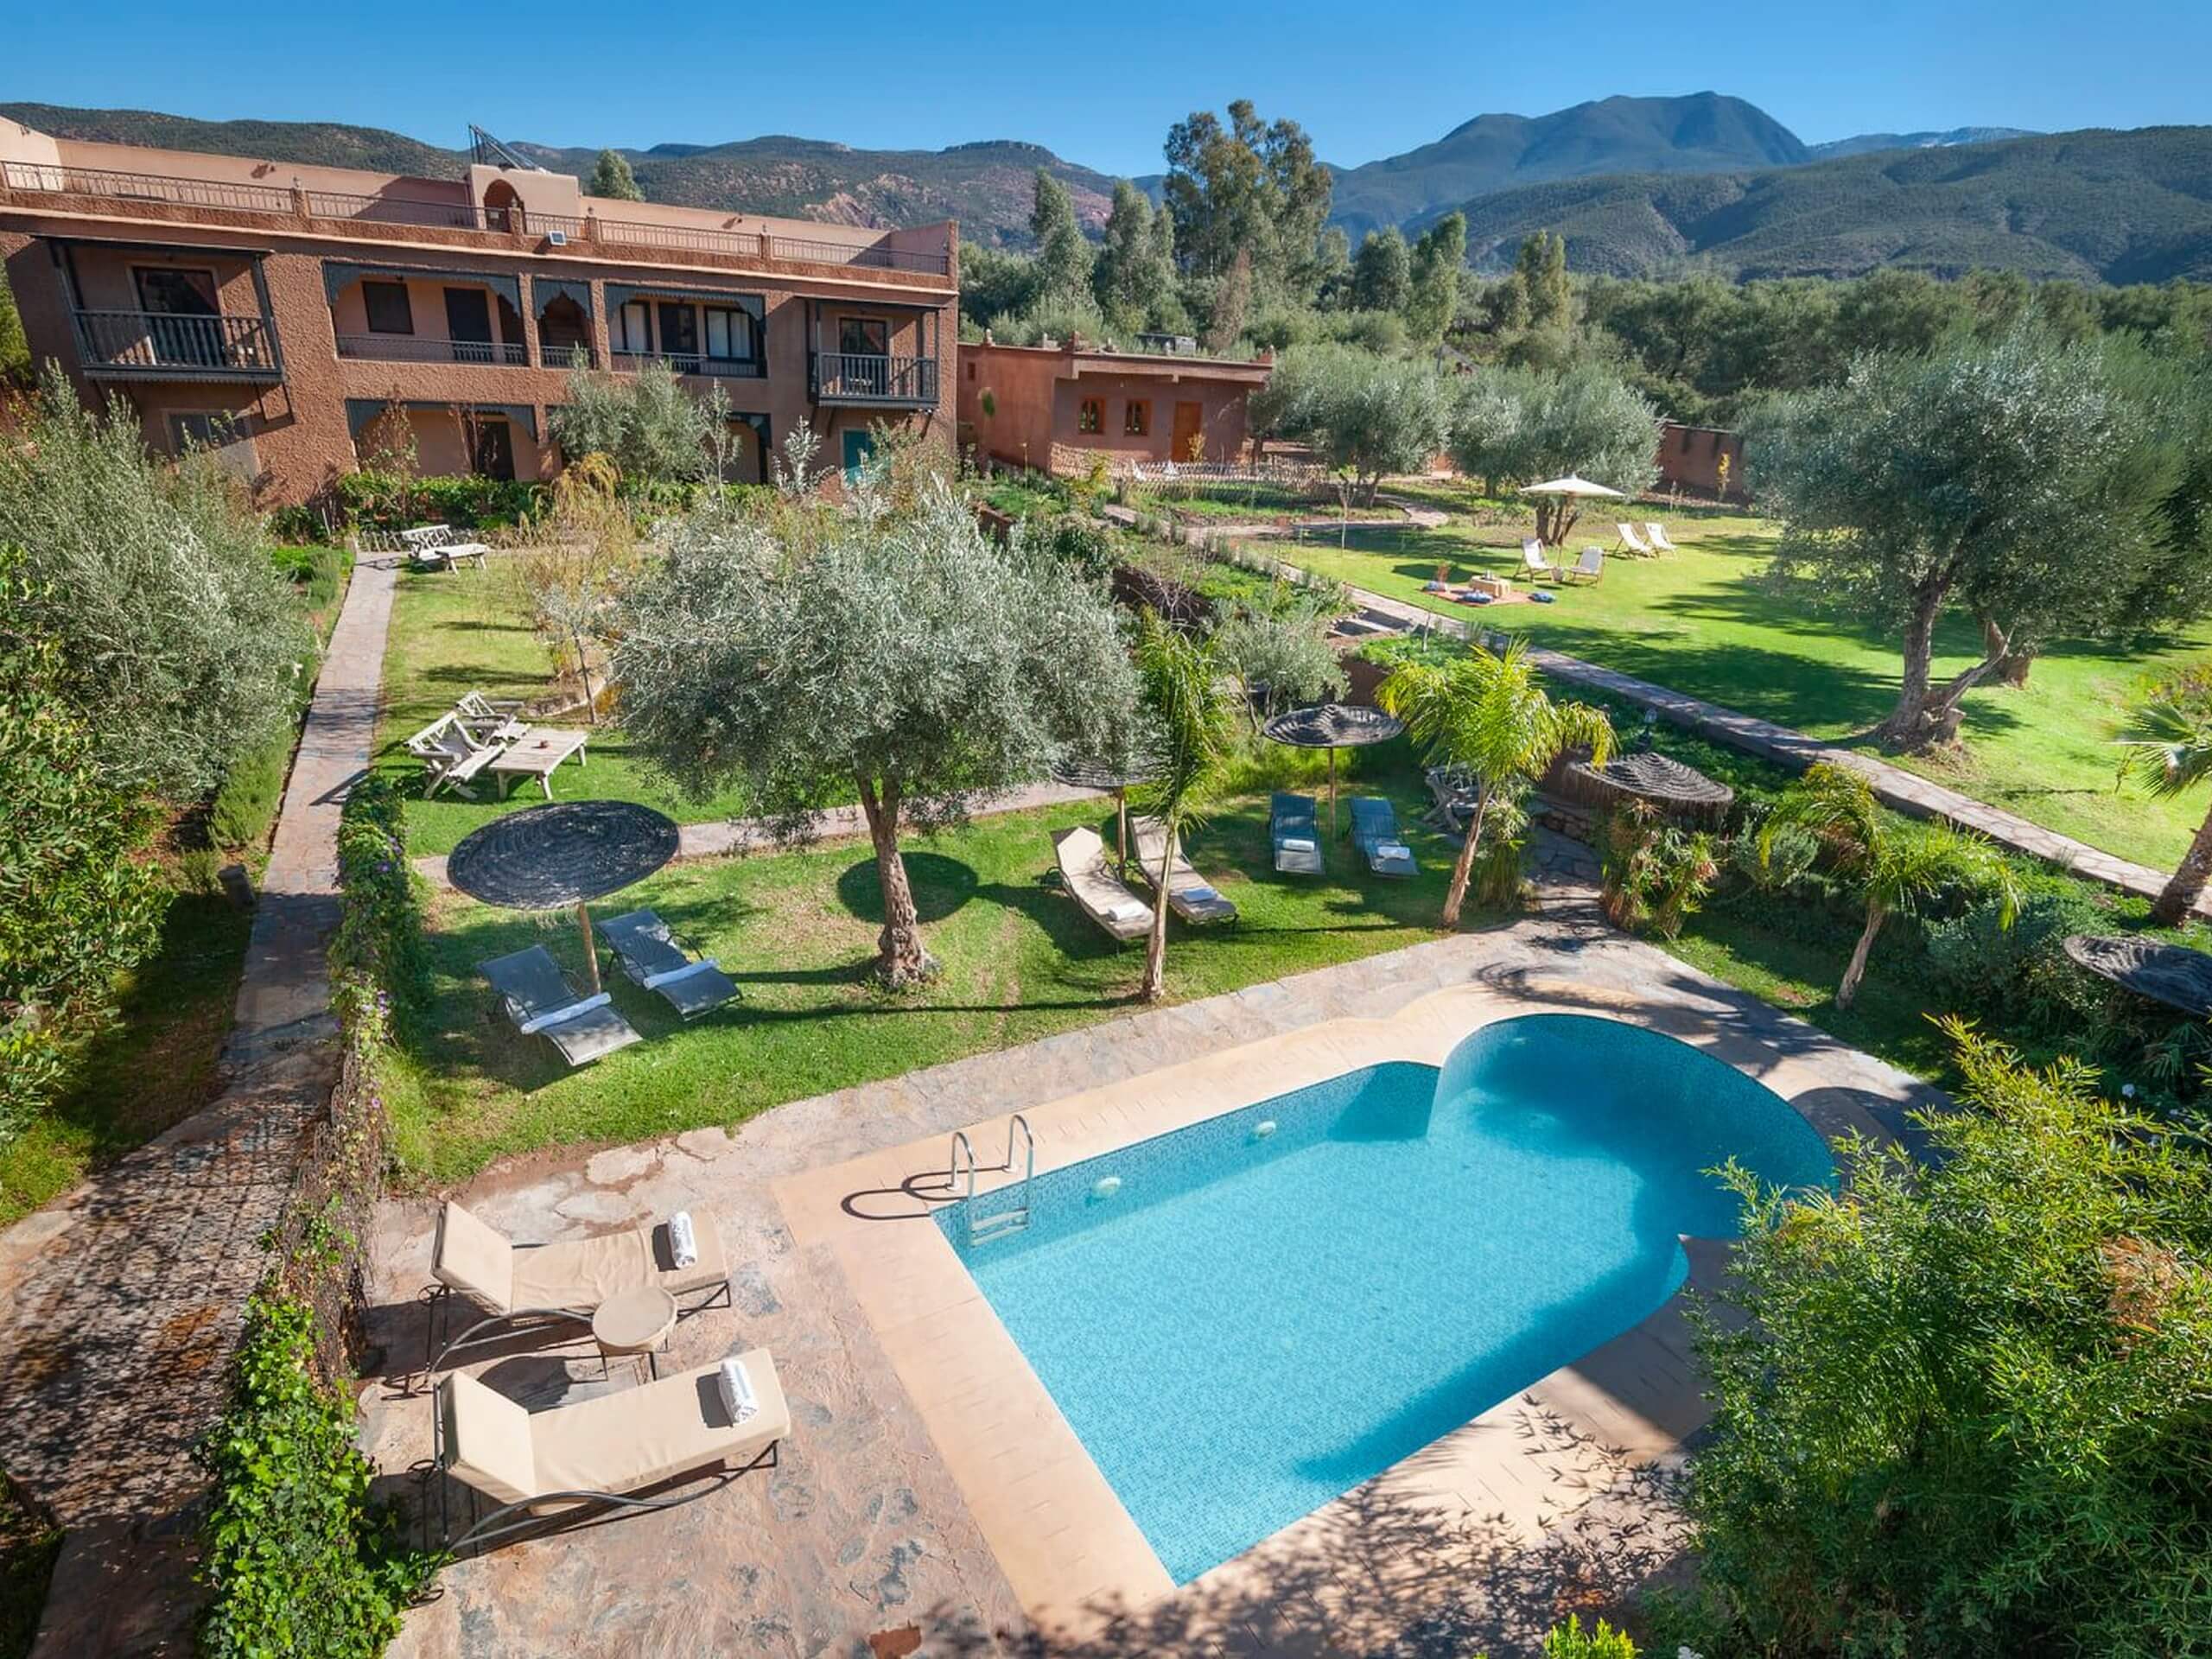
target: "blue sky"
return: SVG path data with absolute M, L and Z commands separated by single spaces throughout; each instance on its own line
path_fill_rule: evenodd
M 151 108 L 208 118 L 328 118 L 387 127 L 458 146 L 471 119 L 503 136 L 571 144 L 716 142 L 779 131 L 866 146 L 931 148 L 988 137 L 1024 137 L 1109 173 L 1159 171 L 1160 138 L 1174 118 L 1242 96 L 1304 123 L 1325 160 L 1351 165 L 1427 143 L 1477 112 L 1541 112 L 1612 92 L 1728 92 L 1758 104 L 1810 143 L 1864 131 L 1988 124 L 2047 130 L 2212 121 L 2212 94 L 2200 69 L 2212 59 L 2212 3 L 2199 0 L 1789 0 L 1753 7 L 1599 0 L 1500 5 L 1487 0 L 1300 0 L 1084 7 L 969 2 L 938 9 L 885 0 L 659 10 L 544 0 L 521 6 L 391 7 L 410 28 L 378 28 L 376 7 L 251 0 L 193 23 L 172 5 L 114 0 L 96 10 L 11 5 L 0 99 Z

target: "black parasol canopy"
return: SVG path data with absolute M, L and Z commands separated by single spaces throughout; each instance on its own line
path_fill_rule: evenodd
M 2064 952 L 2080 966 L 2139 995 L 2196 1016 L 2212 1013 L 2212 955 L 2171 944 L 2132 937 L 2075 935 L 2064 940 Z
M 666 864 L 678 851 L 678 830 L 672 819 L 634 802 L 586 800 L 542 804 L 496 819 L 467 836 L 448 859 L 448 877 L 455 887 L 484 903 L 522 910 L 552 910 L 588 901 L 633 884 Z
M 1287 745 L 1329 751 L 1329 830 L 1333 837 L 1336 826 L 1337 785 L 1335 753 L 1338 747 L 1367 746 L 1389 741 L 1405 731 L 1404 721 L 1376 708 L 1359 704 L 1327 703 L 1290 709 L 1267 721 L 1262 729 L 1267 739 Z

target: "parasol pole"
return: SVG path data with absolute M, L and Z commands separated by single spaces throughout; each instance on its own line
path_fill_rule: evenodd
M 1117 849 L 1121 865 L 1125 868 L 1128 861 L 1127 788 L 1126 785 L 1115 788 L 1114 793 L 1117 804 Z
M 591 995 L 599 995 L 602 989 L 600 969 L 597 962 L 594 937 L 587 902 L 578 901 L 577 913 L 584 941 L 586 963 Z
M 1336 836 L 1337 811 L 1337 784 L 1335 758 L 1336 749 L 1332 745 L 1328 750 L 1329 805 L 1330 810 L 1329 833 L 1332 839 Z

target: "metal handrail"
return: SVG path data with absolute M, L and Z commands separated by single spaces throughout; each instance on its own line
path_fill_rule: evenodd
M 482 341 L 371 334 L 335 335 L 337 354 L 341 358 L 373 360 L 429 362 L 516 367 L 529 366 L 527 346 L 517 341 Z
M 9 162 L 0 164 L 0 181 L 12 190 L 124 197 L 237 211 L 291 213 L 291 192 L 282 188 L 71 165 Z
M 308 214 L 313 217 L 394 223 L 423 226 L 481 230 L 492 228 L 482 208 L 467 199 L 404 197 L 313 188 L 302 191 Z
M 958 1185 L 962 1153 L 965 1152 L 967 1162 L 967 1185 L 963 1198 L 970 1200 L 974 1198 L 976 1164 L 972 1145 L 964 1131 L 956 1130 L 953 1134 L 947 1187 L 948 1192 Z
M 938 400 L 938 364 L 934 358 L 868 353 L 810 353 L 810 377 L 814 395 L 817 398 L 843 397 L 884 402 L 933 404 Z
M 1008 1119 L 1006 1169 L 1010 1175 L 1013 1168 L 1014 1147 L 1016 1129 L 1020 1130 L 1027 1149 L 1027 1161 L 1021 1185 L 1026 1188 L 1033 1176 L 1035 1156 L 1035 1138 L 1025 1116 L 1016 1112 Z
M 703 354 L 660 352 L 633 352 L 617 350 L 610 353 L 613 367 L 618 371 L 635 371 L 654 362 L 665 362 L 679 374 L 749 378 L 763 378 L 766 372 L 765 359 L 758 356 L 748 358 L 718 358 Z
M 275 359 L 264 319 L 249 315 L 181 315 L 165 313 L 79 309 L 72 313 L 82 360 L 87 367 L 179 368 L 235 372 L 275 372 Z

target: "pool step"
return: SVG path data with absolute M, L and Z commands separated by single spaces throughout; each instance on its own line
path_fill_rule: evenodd
M 964 1167 L 965 1185 L 962 1194 L 968 1243 L 972 1245 L 1027 1228 L 1030 1219 L 1029 1187 L 1034 1173 L 1035 1138 L 1025 1117 L 1018 1112 L 1008 1118 L 1006 1160 L 999 1168 L 1010 1174 L 1013 1169 L 1016 1132 L 1020 1135 L 1027 1158 L 1017 1192 L 1019 1202 L 1014 1207 L 977 1220 L 973 1203 L 977 1167 L 972 1145 L 964 1131 L 954 1131 L 949 1162 L 948 1190 L 960 1187 Z

